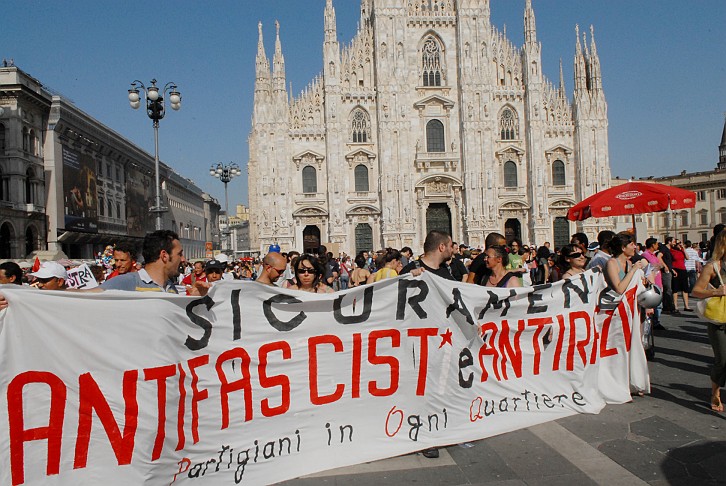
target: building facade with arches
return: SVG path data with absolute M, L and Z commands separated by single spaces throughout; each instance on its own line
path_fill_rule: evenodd
M 324 13 L 323 71 L 295 98 L 288 94 L 279 23 L 271 63 L 266 54 L 261 23 L 259 29 L 252 131 L 249 138 L 250 247 L 262 250 L 276 242 L 284 249 L 308 250 L 327 242 L 348 253 L 390 246 L 420 248 L 429 229 L 448 230 L 457 241 L 478 247 L 492 230 L 533 243 L 553 242 L 557 246 L 568 242 L 571 234 L 581 230 L 594 237 L 606 221 L 591 220 L 575 224 L 565 219 L 569 206 L 610 185 L 607 106 L 602 86 L 600 63 L 592 29 L 588 38 L 574 25 L 574 92 L 571 98 L 566 95 L 561 65 L 558 87 L 544 77 L 532 1 L 527 0 L 524 12 L 524 45 L 517 47 L 490 23 L 490 0 L 361 0 L 359 28 L 349 45 L 341 46 L 337 37 L 335 10 L 332 0 L 327 0 Z
M 144 234 L 155 229 L 155 220 L 149 212 L 154 196 L 154 157 L 83 111 L 66 98 L 50 92 L 43 84 L 14 65 L 0 67 L 0 259 L 22 259 L 37 256 L 44 260 L 63 256 L 89 259 L 108 245 L 124 243 L 140 248 Z M 216 223 L 220 207 L 216 200 L 203 193 L 193 181 L 178 174 L 168 164 L 160 163 L 162 204 L 169 209 L 163 215 L 163 228 L 177 230 L 187 258 L 204 258 L 208 241 L 219 247 L 220 232 Z

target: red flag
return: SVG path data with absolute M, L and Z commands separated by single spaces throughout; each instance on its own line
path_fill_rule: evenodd
M 36 272 L 40 269 L 41 263 L 38 257 L 37 256 L 32 267 L 32 272 Z

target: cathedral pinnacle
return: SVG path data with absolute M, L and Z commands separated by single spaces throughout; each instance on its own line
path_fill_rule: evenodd
M 269 79 L 270 74 L 269 69 L 269 63 L 266 57 L 264 46 L 262 28 L 262 22 L 258 22 L 258 47 L 256 61 L 256 76 L 259 84 L 263 79 Z M 257 88 L 263 88 L 263 86 L 257 86 Z
M 273 59 L 273 69 L 274 89 L 277 91 L 284 91 L 285 87 L 285 64 L 281 46 L 280 35 L 280 25 L 278 21 L 275 21 L 276 31 L 275 51 Z
M 524 16 L 525 43 L 534 45 L 537 41 L 536 34 L 536 25 L 534 11 L 532 5 L 531 0 L 526 0 L 526 4 Z
M 336 19 L 335 10 L 333 6 L 332 0 L 326 0 L 326 5 L 324 13 L 324 21 L 325 41 L 335 41 L 336 37 Z

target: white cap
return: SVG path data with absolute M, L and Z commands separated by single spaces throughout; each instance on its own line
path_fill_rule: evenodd
M 28 274 L 37 278 L 50 278 L 54 277 L 58 278 L 67 279 L 68 277 L 67 272 L 63 266 L 55 261 L 48 261 L 42 263 L 38 271 Z
M 224 254 L 225 253 L 221 253 L 217 255 L 216 260 L 223 263 L 228 263 L 229 259 L 228 255 Z

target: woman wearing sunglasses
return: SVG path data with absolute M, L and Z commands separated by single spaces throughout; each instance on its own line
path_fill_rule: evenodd
M 323 282 L 324 269 L 317 257 L 309 254 L 303 254 L 294 261 L 293 265 L 295 276 L 295 282 L 285 281 L 283 287 L 302 291 L 318 293 L 334 293 L 334 290 Z
M 585 271 L 586 259 L 582 250 L 578 245 L 568 244 L 562 248 L 560 258 L 560 266 L 566 270 L 563 274 L 561 278 L 568 278 L 583 272 Z

